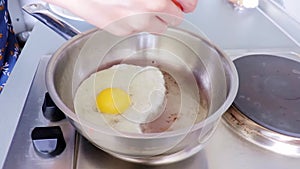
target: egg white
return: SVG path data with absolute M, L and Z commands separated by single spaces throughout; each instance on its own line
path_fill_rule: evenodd
M 142 133 L 140 125 L 141 123 L 145 123 L 151 121 L 160 115 L 164 109 L 166 87 L 165 89 L 165 83 L 163 75 L 159 69 L 155 67 L 149 66 L 144 67 L 124 64 L 120 64 L 104 70 L 95 73 L 82 82 L 76 92 L 74 99 L 74 105 L 75 111 L 79 118 L 92 123 L 103 128 L 115 129 L 119 131 L 135 133 Z M 118 88 L 124 90 L 129 94 L 132 104 L 126 111 L 121 114 L 116 115 L 100 113 L 96 107 L 96 98 L 97 94 L 107 88 Z

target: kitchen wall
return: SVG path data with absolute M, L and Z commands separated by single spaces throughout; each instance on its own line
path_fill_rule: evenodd
M 300 5 L 300 1 L 298 0 L 274 0 L 274 2 L 275 2 L 280 6 L 281 6 L 284 11 L 285 11 L 298 22 L 300 23 L 300 10 L 299 12 Z

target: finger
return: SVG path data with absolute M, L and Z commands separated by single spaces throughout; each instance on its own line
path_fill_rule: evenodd
M 157 18 L 158 18 L 169 26 L 176 26 L 180 24 L 183 20 L 183 16 L 181 17 L 176 16 L 165 13 L 156 13 Z
M 183 11 L 183 6 L 176 0 L 172 0 L 173 3 L 179 8 Z
M 114 35 L 119 36 L 124 36 L 132 34 L 133 32 L 132 28 L 128 27 L 128 25 L 124 25 L 120 24 L 117 25 L 113 24 L 114 25 L 110 25 L 103 28 L 103 30 L 104 30 Z
M 113 21 L 108 24 L 105 25 L 107 26 L 102 27 L 102 29 L 115 35 L 120 36 L 125 36 L 133 33 L 133 28 L 129 25 L 131 24 L 128 24 L 129 17 L 122 17 L 124 18 L 119 19 L 121 18 L 115 19 L 114 17 L 114 21 Z
M 161 12 L 158 12 L 157 15 L 158 17 L 170 26 L 174 26 L 178 25 L 182 22 L 183 18 L 183 12 L 177 5 L 179 4 L 175 4 L 173 1 L 169 0 L 169 3 L 167 3 L 166 10 Z
M 196 8 L 198 1 L 199 0 L 176 0 L 177 2 L 177 3 L 181 4 L 182 7 L 184 12 L 187 13 L 194 11 L 195 7 Z
M 181 18 L 183 17 L 183 12 L 177 5 L 180 5 L 178 4 L 176 5 L 172 0 L 153 0 L 143 1 L 137 0 L 140 2 L 135 2 L 138 4 L 135 4 L 135 9 L 137 9 L 137 11 L 150 12 L 154 12 L 166 14 L 172 15 L 176 17 Z M 138 10 L 139 9 L 141 10 Z
M 135 27 L 134 31 L 135 33 L 144 31 L 147 32 L 154 33 L 158 34 L 164 32 L 167 28 L 168 27 L 167 23 L 166 23 L 158 17 L 156 15 L 152 14 L 151 15 L 147 14 L 148 15 L 145 19 L 147 18 L 148 20 L 147 19 L 147 24 L 144 24 L 143 27 L 139 27 L 137 30 Z
M 141 32 L 160 33 L 164 32 L 167 28 L 167 24 L 155 15 L 156 14 L 150 13 L 143 13 L 141 14 L 137 14 L 130 16 L 124 17 L 120 19 L 116 20 L 103 28 L 105 30 L 109 32 L 118 36 L 123 36 Z

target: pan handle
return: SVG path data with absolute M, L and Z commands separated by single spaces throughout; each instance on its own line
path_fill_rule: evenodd
M 36 3 L 32 4 L 29 4 L 22 7 L 22 9 L 30 15 L 34 17 L 38 20 L 46 25 L 54 31 L 60 35 L 65 39 L 68 40 L 77 35 L 81 33 L 81 32 L 74 27 L 68 24 L 62 19 L 58 16 L 52 13 L 47 6 L 40 3 Z

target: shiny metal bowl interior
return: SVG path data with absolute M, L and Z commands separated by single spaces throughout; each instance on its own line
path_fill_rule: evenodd
M 62 46 L 53 56 L 48 65 L 46 73 L 46 84 L 49 92 L 53 100 L 57 105 L 67 116 L 76 129 L 93 144 L 102 149 L 114 155 L 124 159 L 150 159 L 154 156 L 168 155 L 176 153 L 196 147 L 203 147 L 214 131 L 222 114 L 227 110 L 233 101 L 236 95 L 238 87 L 238 76 L 232 61 L 217 48 L 209 42 L 201 37 L 183 30 L 173 28 L 169 28 L 165 33 L 160 35 L 156 34 L 142 33 L 126 37 L 117 37 L 103 31 L 92 30 L 75 37 Z M 120 135 L 99 130 L 88 133 L 93 129 L 90 125 L 82 124 L 74 112 L 73 97 L 77 87 L 80 83 L 92 73 L 100 69 L 122 61 L 122 56 L 126 56 L 133 52 L 139 53 L 148 49 L 152 49 L 169 51 L 179 57 L 191 70 L 198 84 L 201 100 L 201 105 L 207 109 L 208 114 L 206 119 L 193 125 L 190 130 L 176 131 L 167 132 L 161 135 L 144 134 L 130 135 Z M 145 63 L 151 60 L 147 60 L 147 53 L 143 52 L 139 55 L 134 55 L 134 57 L 146 57 Z M 191 155 L 186 152 L 185 158 Z M 181 69 L 180 65 L 178 65 L 177 69 Z M 125 55 L 124 52 L 129 52 Z

